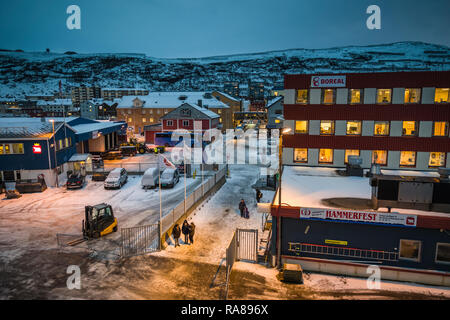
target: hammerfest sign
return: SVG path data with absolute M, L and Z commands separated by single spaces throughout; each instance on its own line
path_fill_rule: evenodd
M 392 225 L 398 225 L 412 227 L 416 227 L 417 220 L 417 216 L 396 213 L 374 212 L 354 211 L 326 208 L 300 208 L 300 219 L 336 220 L 350 222 L 368 223 Z

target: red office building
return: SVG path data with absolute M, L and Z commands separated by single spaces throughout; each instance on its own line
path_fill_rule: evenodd
M 424 72 L 400 72 L 286 75 L 284 95 L 284 125 L 292 129 L 289 135 L 283 137 L 283 163 L 294 165 L 344 167 L 350 154 L 362 157 L 364 168 L 370 168 L 371 164 L 375 163 L 386 169 L 398 169 L 431 170 L 441 167 L 450 167 L 449 155 L 450 151 L 449 125 L 450 119 L 450 71 L 428 71 Z

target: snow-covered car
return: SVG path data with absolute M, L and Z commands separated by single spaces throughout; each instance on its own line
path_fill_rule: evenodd
M 146 189 L 147 188 L 153 188 L 157 186 L 158 185 L 159 173 L 159 169 L 157 168 L 150 168 L 145 171 L 141 181 L 142 188 Z
M 168 168 L 166 169 L 165 169 L 161 175 L 161 187 L 169 187 L 171 188 L 175 186 L 175 184 L 179 182 L 179 174 L 178 169 Z
M 128 178 L 127 171 L 123 168 L 114 168 L 108 175 L 104 182 L 104 187 L 105 189 L 116 188 L 120 188 L 126 183 Z

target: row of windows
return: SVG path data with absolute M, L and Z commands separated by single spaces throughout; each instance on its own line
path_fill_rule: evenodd
M 0 155 L 19 154 L 24 154 L 24 148 L 23 143 L 10 143 L 8 144 L 0 144 Z
M 56 149 L 56 151 L 58 151 L 69 147 L 72 146 L 72 142 L 71 137 L 67 137 L 64 139 L 57 140 Z
M 401 151 L 399 163 L 400 167 L 416 167 L 417 152 L 413 151 Z M 430 152 L 428 164 L 429 167 L 445 167 L 446 163 L 446 152 Z M 382 166 L 387 166 L 388 160 L 388 150 L 372 150 L 372 163 Z M 334 164 L 334 149 L 324 149 L 319 149 L 318 163 L 323 164 Z M 308 148 L 294 148 L 294 162 L 299 163 L 308 163 Z M 345 155 L 344 162 L 348 164 L 348 156 L 360 156 L 360 150 L 345 149 Z
M 420 103 L 421 97 L 421 88 L 406 88 L 404 94 L 404 104 L 415 104 Z M 392 103 L 392 89 L 377 89 L 376 98 L 376 104 L 388 104 Z M 321 104 L 336 104 L 336 89 L 321 89 Z M 450 99 L 449 88 L 436 88 L 434 100 L 435 103 L 449 103 Z M 348 98 L 349 104 L 363 104 L 363 89 L 349 89 Z M 296 104 L 307 104 L 310 102 L 309 91 L 308 89 L 298 89 L 296 96 Z
M 408 260 L 416 262 L 420 262 L 422 254 L 422 242 L 418 240 L 414 240 L 400 239 L 399 259 Z M 450 243 L 436 243 L 435 260 L 436 263 L 450 264 Z
M 432 135 L 438 137 L 446 137 L 449 133 L 449 123 L 444 121 L 434 121 L 433 124 Z M 418 136 L 418 129 L 419 125 L 417 121 L 402 121 L 402 136 Z M 378 136 L 389 136 L 390 132 L 390 121 L 374 121 L 374 130 L 373 135 Z M 362 121 L 358 120 L 353 121 L 346 121 L 346 135 L 361 135 L 362 131 Z M 335 135 L 335 120 L 320 120 L 320 135 Z M 297 120 L 295 123 L 295 133 L 302 134 L 309 134 L 309 120 Z

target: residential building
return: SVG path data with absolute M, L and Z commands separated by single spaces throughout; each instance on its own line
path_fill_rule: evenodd
M 145 89 L 125 88 L 102 88 L 101 91 L 101 96 L 104 100 L 108 100 L 112 101 L 115 99 L 121 98 L 124 96 L 128 96 L 132 95 L 137 96 L 147 95 L 149 94 L 149 90 Z
M 162 131 L 173 131 L 179 129 L 184 129 L 193 132 L 195 128 L 193 123 L 197 121 L 201 123 L 202 132 L 209 129 L 218 128 L 220 116 L 214 112 L 209 109 L 200 106 L 195 104 L 187 103 L 183 103 L 182 105 L 161 117 L 162 127 Z
M 94 87 L 79 86 L 81 87 L 73 87 L 71 91 L 71 95 L 72 101 L 74 106 L 78 107 L 82 104 L 81 103 L 89 100 L 95 98 L 101 98 L 101 89 L 102 88 L 93 86 Z
M 144 96 L 124 96 L 117 105 L 117 115 L 118 119 L 127 122 L 131 132 L 143 134 L 144 130 L 144 126 L 159 123 L 162 116 L 177 108 L 184 103 L 195 104 L 219 114 L 219 128 L 225 129 L 232 127 L 231 115 L 231 111 L 229 106 L 212 96 L 212 94 L 207 92 L 152 92 Z
M 284 110 L 285 126 L 292 128 L 291 133 L 283 137 L 283 163 L 292 165 L 344 167 L 350 154 L 362 157 L 364 168 L 370 168 L 373 163 L 387 169 L 422 170 L 435 170 L 439 167 L 450 167 L 448 159 L 450 151 L 449 125 L 450 121 L 450 71 L 427 71 L 425 72 L 391 72 L 375 73 L 315 74 L 285 75 Z
M 223 89 L 223 93 L 224 93 L 234 98 L 238 98 L 240 97 L 239 82 L 235 81 L 226 81 L 228 82 L 224 82 Z
M 284 97 L 280 96 L 270 100 L 269 100 L 266 107 L 267 111 L 267 123 L 266 128 L 269 129 L 280 129 L 282 126 L 284 121 L 283 114 L 283 98 Z

